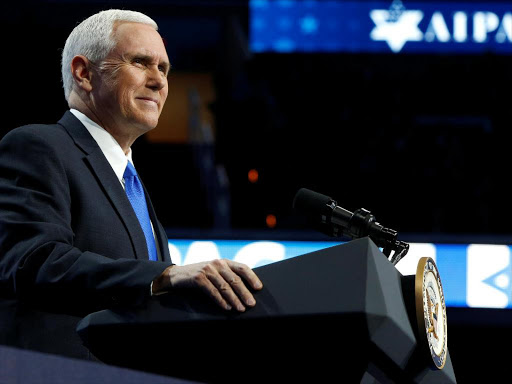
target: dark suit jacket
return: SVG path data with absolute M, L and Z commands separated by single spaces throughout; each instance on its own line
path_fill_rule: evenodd
M 78 119 L 68 111 L 56 125 L 29 125 L 12 130 L 0 142 L 0 291 L 2 295 L 37 304 L 45 309 L 50 308 L 65 312 L 85 314 L 93 311 L 118 305 L 138 305 L 149 299 L 151 281 L 171 265 L 165 232 L 157 219 L 146 191 L 146 197 L 162 261 L 149 261 L 144 234 L 124 190 L 98 145 Z

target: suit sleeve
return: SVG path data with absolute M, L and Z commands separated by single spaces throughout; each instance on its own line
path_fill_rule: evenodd
M 34 130 L 22 129 L 11 131 L 0 143 L 0 291 L 44 306 L 74 312 L 85 313 L 118 305 L 140 305 L 150 297 L 150 283 L 172 263 L 130 259 L 112 259 L 104 255 L 77 249 L 73 244 L 74 233 L 72 227 L 70 186 L 67 178 L 66 165 L 55 146 Z

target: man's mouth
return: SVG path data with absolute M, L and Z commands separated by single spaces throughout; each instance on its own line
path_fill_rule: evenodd
M 139 97 L 136 99 L 141 100 L 149 104 L 154 104 L 158 106 L 158 100 L 154 98 L 148 97 Z

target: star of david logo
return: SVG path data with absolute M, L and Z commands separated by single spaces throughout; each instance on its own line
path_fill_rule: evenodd
M 423 12 L 419 10 L 406 10 L 400 0 L 394 2 L 389 10 L 373 10 L 369 13 L 371 18 L 376 25 L 369 35 L 375 41 L 386 41 L 392 51 L 396 53 L 400 52 L 404 45 L 409 41 L 421 41 L 423 38 L 423 32 L 417 27 L 423 18 Z
M 508 297 L 509 301 L 509 306 L 512 300 L 512 264 L 509 264 L 508 266 L 501 270 L 487 277 L 483 282 L 496 289 L 504 293 Z

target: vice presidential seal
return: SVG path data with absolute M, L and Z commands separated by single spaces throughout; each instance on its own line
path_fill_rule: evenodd
M 416 312 L 417 316 L 419 336 L 421 340 L 427 344 L 434 364 L 438 369 L 442 369 L 445 365 L 447 352 L 447 332 L 446 309 L 444 296 L 440 277 L 435 262 L 430 258 L 424 257 L 420 259 L 417 267 L 415 283 Z

